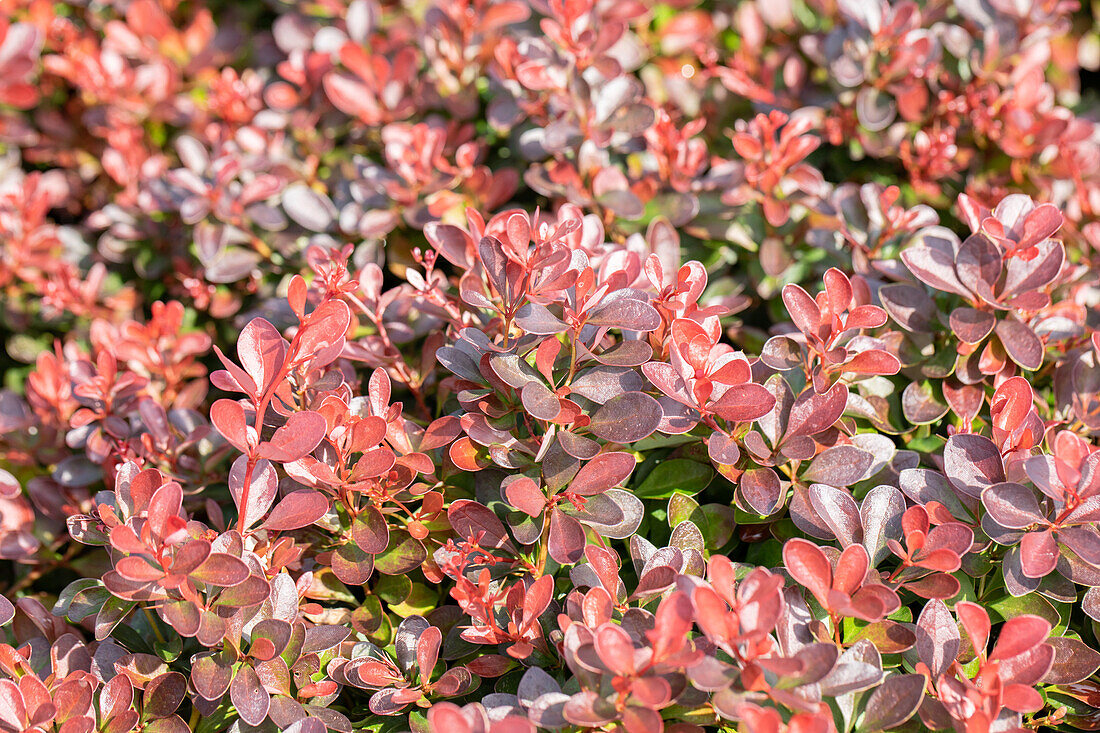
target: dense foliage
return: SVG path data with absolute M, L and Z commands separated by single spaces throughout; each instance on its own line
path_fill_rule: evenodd
M 945 730 L 973 733 L 1100 728 L 1100 235 L 1100 105 L 1086 84 L 1100 57 L 1093 15 L 1074 0 L 753 0 L 734 2 L 620 0 L 0 0 L 0 275 L 4 389 L 0 394 L 0 728 L 2 733 L 439 732 L 810 733 Z

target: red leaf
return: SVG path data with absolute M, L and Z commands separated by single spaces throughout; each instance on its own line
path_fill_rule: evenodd
M 809 541 L 798 538 L 787 540 L 783 548 L 784 566 L 793 578 L 812 592 L 818 600 L 824 602 L 832 585 L 832 568 L 821 549 Z
M 230 587 L 240 584 L 249 576 L 248 566 L 240 559 L 226 553 L 214 552 L 197 569 L 190 574 L 191 578 L 207 584 L 223 587 Z
M 765 415 L 772 411 L 776 402 L 775 396 L 762 385 L 752 383 L 731 385 L 719 399 L 707 406 L 723 419 L 732 422 L 749 422 Z
M 848 390 L 846 385 L 838 383 L 821 395 L 809 386 L 796 399 L 790 410 L 785 438 L 787 440 L 794 437 L 815 435 L 831 427 L 842 415 L 847 404 Z
M 297 529 L 312 524 L 324 516 L 328 510 L 329 504 L 328 499 L 321 493 L 307 489 L 292 492 L 276 505 L 261 528 L 271 531 L 283 531 Z
M 274 387 L 284 365 L 288 345 L 277 329 L 263 318 L 255 318 L 246 325 L 238 338 L 237 349 L 242 366 L 257 386 L 261 395 L 266 394 Z
M 1051 626 L 1049 622 L 1038 616 L 1024 614 L 1007 620 L 1001 629 L 997 642 L 989 656 L 989 661 L 1007 660 L 1029 651 L 1034 647 L 1044 642 L 1050 634 Z
M 210 412 L 211 421 L 226 440 L 238 450 L 247 455 L 250 451 L 248 436 L 248 427 L 244 408 L 236 400 L 222 399 L 214 403 Z
M 526 476 L 516 476 L 505 487 L 505 498 L 511 506 L 532 517 L 538 517 L 542 515 L 547 502 L 545 495 L 535 482 Z
M 288 419 L 286 424 L 276 430 L 270 441 L 260 444 L 257 452 L 261 457 L 281 463 L 289 463 L 300 459 L 313 451 L 325 436 L 327 429 L 325 418 L 319 413 L 310 411 L 292 413 Z
M 624 452 L 611 452 L 598 455 L 584 465 L 576 475 L 571 483 L 569 490 L 576 494 L 584 496 L 595 495 L 613 487 L 622 485 L 631 474 L 636 464 L 635 456 Z
M 563 565 L 576 563 L 582 558 L 586 540 L 584 530 L 580 523 L 577 519 L 566 515 L 556 507 L 551 510 L 548 542 L 549 554 L 557 562 Z

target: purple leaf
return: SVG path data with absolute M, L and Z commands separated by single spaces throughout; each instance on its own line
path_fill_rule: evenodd
M 952 435 L 948 440 L 943 452 L 945 473 L 953 485 L 970 496 L 979 497 L 985 488 L 1005 481 L 1005 472 L 1000 452 L 991 440 L 983 436 L 968 433 Z
M 238 670 L 230 686 L 230 698 L 242 721 L 252 726 L 258 726 L 266 719 L 270 704 L 270 695 L 265 689 L 254 669 L 249 664 L 244 664 Z
M 659 403 L 653 398 L 641 392 L 629 392 L 613 398 L 606 403 L 594 414 L 588 427 L 597 437 L 608 441 L 622 444 L 635 442 L 652 434 L 660 423 L 663 414 Z
M 460 499 L 452 503 L 448 510 L 448 518 L 453 529 L 461 538 L 471 538 L 483 533 L 479 544 L 483 547 L 496 549 L 503 548 L 514 549 L 502 522 L 490 509 L 475 501 Z
M 567 329 L 567 325 L 551 313 L 549 309 L 540 304 L 529 302 L 520 307 L 516 312 L 514 321 L 517 326 L 530 334 L 539 335 L 551 335 L 561 333 Z
M 836 487 L 846 487 L 860 481 L 874 460 L 872 454 L 853 445 L 839 445 L 826 449 L 814 457 L 802 477 L 803 481 L 809 483 L 821 483 Z
M 930 669 L 934 679 L 946 671 L 958 656 L 961 646 L 961 637 L 953 617 L 942 600 L 932 600 L 924 606 L 916 625 L 916 651 L 919 658 Z
M 645 301 L 630 297 L 618 297 L 613 300 L 607 301 L 587 318 L 587 325 L 594 326 L 606 326 L 628 331 L 649 332 L 661 326 L 661 317 L 655 308 Z
M 1035 524 L 1045 524 L 1046 520 L 1040 508 L 1034 491 L 1020 484 L 1012 483 L 998 483 L 987 488 L 982 492 L 981 499 L 984 507 L 991 517 L 1001 526 L 1010 529 L 1022 529 Z
M 853 498 L 845 489 L 837 488 L 824 484 L 812 484 L 807 491 L 810 503 L 816 513 L 820 517 L 844 547 L 861 542 L 863 533 L 861 516 Z
M 870 733 L 895 727 L 909 719 L 915 712 L 923 699 L 926 680 L 922 674 L 894 674 L 887 678 L 879 687 L 875 688 L 868 699 L 861 725 L 860 730 Z
M 1083 642 L 1077 639 L 1060 637 L 1052 637 L 1047 639 L 1047 643 L 1054 647 L 1055 654 L 1053 664 L 1041 681 L 1046 684 L 1066 685 L 1076 683 L 1088 678 L 1100 668 L 1100 653 L 1088 646 Z
M 768 516 L 775 511 L 782 496 L 782 488 L 779 477 L 772 468 L 754 468 L 746 471 L 741 477 L 738 490 L 740 495 L 751 510 L 762 516 Z

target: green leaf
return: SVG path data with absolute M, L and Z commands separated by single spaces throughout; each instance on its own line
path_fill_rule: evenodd
M 710 466 L 687 459 L 673 459 L 657 464 L 634 491 L 635 495 L 643 499 L 669 498 L 676 492 L 692 496 L 700 492 L 710 483 L 714 476 L 714 471 Z
M 1031 593 L 1023 596 L 1015 597 L 1007 595 L 995 601 L 985 601 L 986 607 L 1000 616 L 1001 620 L 1005 620 L 1026 614 L 1036 615 L 1046 620 L 1053 626 L 1057 626 L 1060 620 L 1060 615 L 1058 611 L 1048 600 L 1036 593 Z
M 390 610 L 394 613 L 403 618 L 416 614 L 427 615 L 438 604 L 438 594 L 428 587 L 420 583 L 416 583 L 411 586 L 411 591 L 400 604 L 390 604 Z

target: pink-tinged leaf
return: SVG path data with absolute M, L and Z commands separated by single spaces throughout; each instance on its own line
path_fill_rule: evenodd
M 595 636 L 595 649 L 601 661 L 613 672 L 620 675 L 633 675 L 636 669 L 634 646 L 629 636 L 621 627 L 611 624 L 603 624 Z
M 833 587 L 849 595 L 853 595 L 864 585 L 869 565 L 869 558 L 865 549 L 860 544 L 851 544 L 844 549 L 839 558 L 834 572 Z
M 153 494 L 149 502 L 147 513 L 149 525 L 158 536 L 165 539 L 184 528 L 185 524 L 180 516 L 182 505 L 182 488 L 178 483 L 171 481 L 159 487 Z
M 601 306 L 588 317 L 587 324 L 591 326 L 605 326 L 628 331 L 639 331 L 644 332 L 651 331 L 659 327 L 662 321 L 660 315 L 655 308 L 645 301 L 629 297 L 621 297 L 611 300 L 605 299 L 606 305 Z
M 254 669 L 246 663 L 238 669 L 230 686 L 230 698 L 242 721 L 253 726 L 258 726 L 266 719 L 270 704 L 270 695 L 264 688 Z
M 284 366 L 287 349 L 287 344 L 277 329 L 263 318 L 255 318 L 246 325 L 238 338 L 237 347 L 241 365 L 257 386 L 261 395 L 266 394 L 272 389 Z
M 821 312 L 816 302 L 806 291 L 796 284 L 788 284 L 783 288 L 782 298 L 788 312 L 795 326 L 803 333 L 809 335 L 816 335 L 818 327 L 821 321 Z
M 1038 524 L 1045 524 L 1046 520 L 1040 508 L 1034 491 L 1020 484 L 1008 482 L 995 484 L 985 489 L 981 495 L 982 503 L 990 517 L 1001 526 L 1010 529 L 1021 529 Z
M 944 471 L 951 483 L 959 490 L 971 496 L 979 497 L 984 489 L 992 485 L 1006 481 L 1004 467 L 999 450 L 993 442 L 984 436 L 966 433 L 953 435 L 949 438 L 944 449 Z
M 1052 573 L 1057 565 L 1059 557 L 1058 545 L 1053 532 L 1047 529 L 1039 532 L 1027 532 L 1022 538 L 1020 544 L 1020 560 L 1024 575 L 1030 578 L 1042 578 Z
M 653 398 L 641 392 L 628 392 L 613 398 L 603 405 L 592 417 L 589 429 L 598 437 L 608 441 L 622 444 L 635 442 L 649 436 L 657 429 L 663 414 L 660 404 Z
M 421 683 L 430 682 L 432 672 L 438 659 L 438 654 L 442 639 L 442 635 L 438 627 L 430 626 L 422 632 L 417 641 L 416 654 Z
M 748 470 L 742 475 L 739 486 L 739 494 L 751 510 L 762 516 L 767 516 L 774 512 L 782 496 L 782 488 L 779 477 L 772 468 L 754 468 Z
M 468 234 L 459 227 L 451 224 L 443 224 L 439 222 L 430 222 L 424 226 L 424 233 L 427 240 L 446 260 L 467 270 L 472 264 L 469 254 L 473 248 L 473 241 Z
M 1063 265 L 1065 258 L 1065 248 L 1061 242 L 1048 241 L 1038 245 L 1036 256 L 1029 260 L 1018 257 L 1011 258 L 1006 264 L 1006 276 L 1001 298 L 1007 298 L 1039 290 L 1054 280 Z
M 125 579 L 139 583 L 146 583 L 159 580 L 165 575 L 164 571 L 152 565 L 146 558 L 138 556 L 131 556 L 120 559 L 115 566 L 115 571 Z
M 238 450 L 245 454 L 249 453 L 248 427 L 244 408 L 235 400 L 221 399 L 214 403 L 210 413 L 211 421 L 226 440 Z
M 211 374 L 211 382 L 220 389 L 231 392 L 242 392 L 255 399 L 259 397 L 259 389 L 253 379 L 243 369 L 228 358 L 216 344 L 214 350 L 225 369 L 216 371 Z
M 480 547 L 496 549 L 513 546 L 502 522 L 489 508 L 475 501 L 461 499 L 452 503 L 448 510 L 448 518 L 452 527 L 458 536 L 467 539 L 481 535 Z
M 327 513 L 329 506 L 328 499 L 319 492 L 306 489 L 292 492 L 276 505 L 262 527 L 269 531 L 284 531 L 296 529 L 310 525 L 317 521 Z
M 794 537 L 785 543 L 783 549 L 784 565 L 791 577 L 811 591 L 820 600 L 827 599 L 832 583 L 832 568 L 821 549 L 809 541 Z
M 524 625 L 534 623 L 550 604 L 554 593 L 554 580 L 552 575 L 544 575 L 529 586 L 524 597 Z
M 575 476 L 569 488 L 573 493 L 583 496 L 589 496 L 600 493 L 613 487 L 622 485 L 629 477 L 636 464 L 635 456 L 624 452 L 602 453 L 586 463 Z
M 759 418 L 771 412 L 775 405 L 776 399 L 763 385 L 748 383 L 732 385 L 728 388 L 719 399 L 711 403 L 707 407 L 723 419 L 732 422 L 748 422 Z
M 177 547 L 170 566 L 171 573 L 175 575 L 185 575 L 190 573 L 200 566 L 209 556 L 211 552 L 211 544 L 205 540 L 191 540 L 182 545 Z
M 848 390 L 846 385 L 838 383 L 822 395 L 810 387 L 803 391 L 795 400 L 790 411 L 785 440 L 800 436 L 812 436 L 829 428 L 841 417 L 847 404 Z
M 551 510 L 548 542 L 549 554 L 555 561 L 563 565 L 576 563 L 582 558 L 586 541 L 584 530 L 580 523 L 574 518 L 566 515 L 556 507 Z
M 887 318 L 887 314 L 884 309 L 873 305 L 866 304 L 854 307 L 847 315 L 844 325 L 845 329 L 862 329 L 877 328 L 885 325 Z
M 209 555 L 202 565 L 190 574 L 190 578 L 206 584 L 224 587 L 230 587 L 240 584 L 249 576 L 248 566 L 240 559 L 226 553 L 215 552 Z
M 1031 686 L 1020 684 L 1010 684 L 1005 686 L 1003 691 L 1005 708 L 1021 713 L 1035 713 L 1042 709 L 1044 704 L 1043 697 Z
M 566 324 L 554 315 L 549 309 L 542 305 L 528 302 L 517 310 L 514 320 L 515 324 L 529 334 L 540 335 L 551 335 L 564 332 L 567 328 Z
M 426 427 L 418 450 L 426 452 L 449 444 L 457 438 L 462 432 L 460 420 L 455 416 L 445 416 L 435 420 Z
M 251 476 L 250 487 L 247 493 L 247 507 L 241 507 L 244 491 L 245 478 L 247 471 L 247 457 L 242 455 L 233 464 L 230 470 L 228 484 L 239 513 L 245 517 L 244 528 L 248 529 L 262 519 L 274 501 L 277 492 L 278 480 L 275 470 L 271 463 L 263 458 L 257 461 Z
M 258 454 L 263 458 L 282 463 L 294 462 L 311 453 L 325 436 L 327 428 L 326 420 L 320 413 L 309 411 L 293 413 L 288 419 L 286 424 L 276 430 L 270 441 L 261 444 L 258 449 Z

